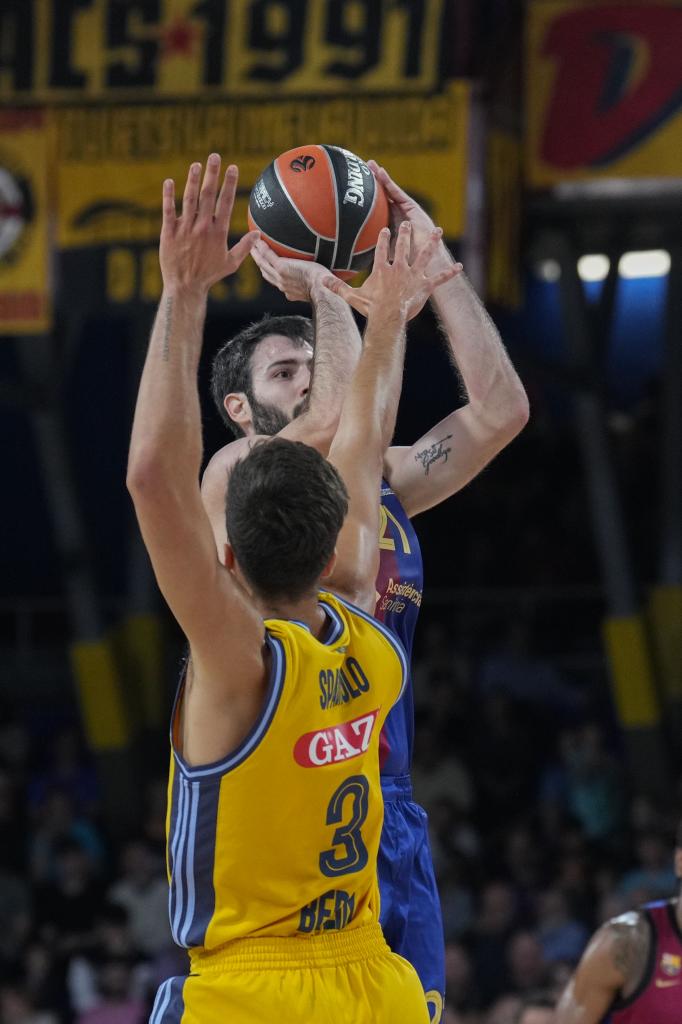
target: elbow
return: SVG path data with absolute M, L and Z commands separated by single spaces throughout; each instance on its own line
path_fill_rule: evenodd
M 515 436 L 521 432 L 529 422 L 530 414 L 530 408 L 528 398 L 525 390 L 521 387 L 518 391 L 512 404 L 509 410 L 508 419 L 508 428 L 512 432 L 512 436 Z
M 520 383 L 518 385 L 502 404 L 494 423 L 495 432 L 500 442 L 507 443 L 517 436 L 526 426 L 530 417 L 530 408 L 528 398 L 525 390 Z
M 162 468 L 158 459 L 151 455 L 151 453 L 135 452 L 131 450 L 127 467 L 126 486 L 135 504 L 151 495 L 159 492 L 164 484 Z

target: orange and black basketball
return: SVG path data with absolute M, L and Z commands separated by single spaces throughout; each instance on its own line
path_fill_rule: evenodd
M 348 150 L 333 145 L 306 145 L 288 151 L 276 158 L 260 175 L 251 192 L 248 217 L 250 228 L 260 230 L 262 237 L 278 255 L 307 260 L 314 260 L 328 267 L 342 278 L 348 278 L 371 262 L 379 231 L 388 224 L 388 204 L 383 188 L 364 161 Z

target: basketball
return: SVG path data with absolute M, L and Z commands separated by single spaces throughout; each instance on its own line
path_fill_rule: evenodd
M 389 211 L 383 187 L 363 160 L 348 150 L 333 145 L 305 145 L 285 152 L 272 161 L 259 176 L 251 192 L 248 215 L 250 229 L 259 229 L 265 242 L 280 256 L 319 262 L 344 279 L 370 264 L 380 230 L 388 225 Z

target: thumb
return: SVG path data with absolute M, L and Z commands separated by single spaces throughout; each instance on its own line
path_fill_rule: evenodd
M 232 272 L 238 268 L 246 257 L 251 251 L 253 247 L 260 237 L 259 231 L 251 231 L 245 235 L 229 250 L 228 257 Z

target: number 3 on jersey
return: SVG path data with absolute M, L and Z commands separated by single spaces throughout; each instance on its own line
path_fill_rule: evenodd
M 361 835 L 361 828 L 368 814 L 369 783 L 366 777 L 362 775 L 348 777 L 335 791 L 328 806 L 326 818 L 327 825 L 338 825 L 332 837 L 332 848 L 321 853 L 319 859 L 320 869 L 324 875 L 331 878 L 344 874 L 358 872 L 366 866 L 368 859 L 368 852 Z M 343 821 L 350 814 L 349 820 Z

